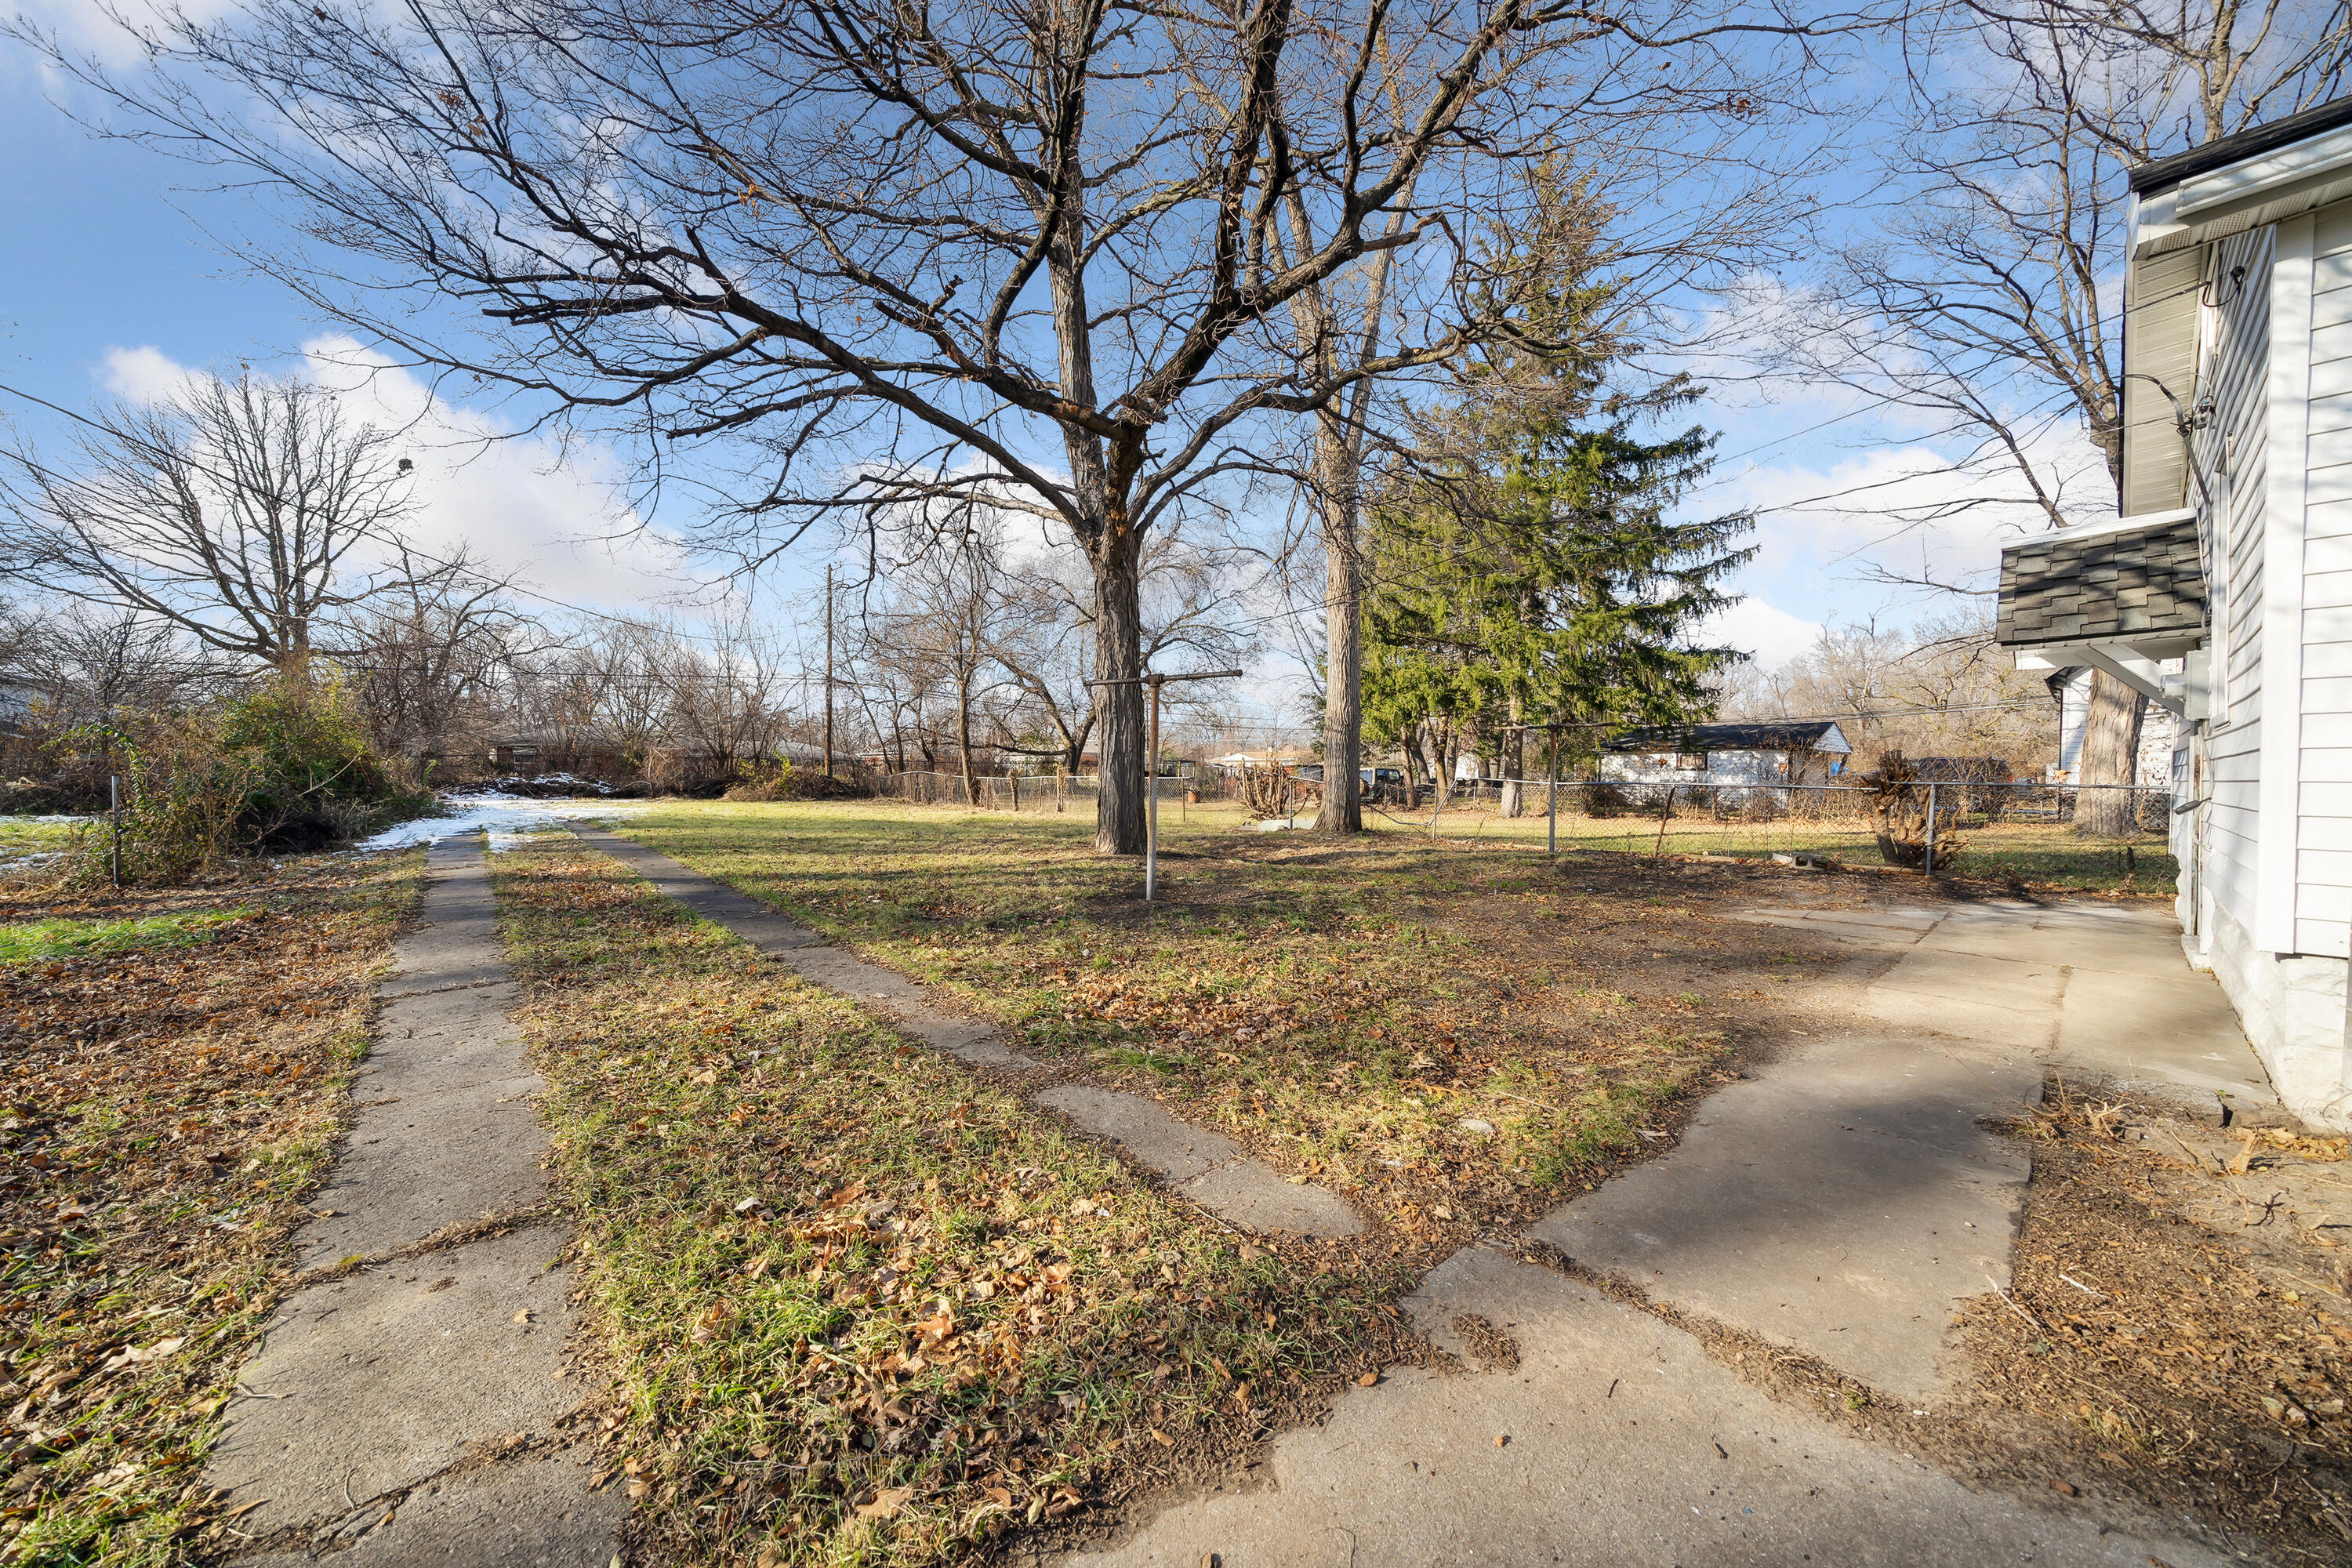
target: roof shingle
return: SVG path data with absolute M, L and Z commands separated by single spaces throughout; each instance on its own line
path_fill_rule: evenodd
M 2180 518 L 2139 528 L 2072 538 L 2061 536 L 2029 539 L 2003 550 L 1996 641 L 2006 647 L 2116 637 L 2198 632 L 2206 626 L 2207 598 L 2194 518 Z

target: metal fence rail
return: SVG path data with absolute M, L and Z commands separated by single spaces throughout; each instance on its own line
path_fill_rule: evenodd
M 1752 858 L 1809 855 L 1843 863 L 1903 865 L 1923 869 L 2033 880 L 2170 877 L 2171 793 L 2160 788 L 1922 780 L 1891 801 L 1869 786 L 1562 782 L 1522 782 L 1517 819 L 1503 816 L 1504 792 L 1491 784 L 1453 792 L 1442 806 L 1428 798 L 1408 817 L 1392 807 L 1381 811 L 1391 826 L 1412 826 L 1457 839 L 1464 835 L 1541 839 L 1560 848 Z
M 2177 874 L 2169 846 L 2173 797 L 2166 789 L 1966 781 L 1919 781 L 1890 805 L 1876 789 L 1858 784 L 1811 784 L 1622 783 L 1518 780 L 1517 816 L 1506 816 L 1506 780 L 1455 785 L 1441 801 L 1428 790 L 1409 808 L 1391 791 L 1365 803 L 1367 821 L 1381 828 L 1414 830 L 1453 847 L 1475 844 L 1654 855 L 1696 855 L 1744 858 L 1809 857 L 1852 865 L 1895 865 L 1944 873 L 2082 884 L 2156 886 Z M 979 810 L 1093 817 L 1099 785 L 1096 778 L 997 777 L 977 779 Z M 912 772 L 883 776 L 877 795 L 916 804 L 970 806 L 964 778 L 956 773 Z M 1191 792 L 1204 801 L 1238 801 L 1240 779 L 1208 775 L 1157 780 L 1164 809 Z M 1311 785 L 1294 791 L 1290 821 L 1303 827 L 1315 817 L 1317 794 Z

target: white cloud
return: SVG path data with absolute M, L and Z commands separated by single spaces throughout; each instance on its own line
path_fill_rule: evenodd
M 1786 611 L 1759 597 L 1750 596 L 1706 618 L 1696 634 L 1696 640 L 1705 645 L 1726 646 L 1748 653 L 1758 665 L 1769 668 L 1782 665 L 1812 647 L 1823 629 L 1822 624 Z
M 675 600 L 700 587 L 677 536 L 643 526 L 627 503 L 625 470 L 607 448 L 523 433 L 496 416 L 446 400 L 409 372 L 345 339 L 328 336 L 304 344 L 301 362 L 289 371 L 335 391 L 352 419 L 405 433 L 400 453 L 413 462 L 417 510 L 407 530 L 421 552 L 445 558 L 465 547 L 497 571 L 518 574 L 527 584 L 554 598 L 609 609 Z M 100 375 L 108 390 L 136 402 L 169 397 L 192 371 L 152 345 L 112 350 Z

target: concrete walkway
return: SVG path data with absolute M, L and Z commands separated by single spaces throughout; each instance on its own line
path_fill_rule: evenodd
M 893 970 L 860 958 L 737 891 L 669 858 L 602 828 L 571 824 L 579 837 L 646 878 L 656 890 L 783 963 L 802 978 L 859 1002 L 915 1037 L 971 1064 L 1026 1074 L 1042 1071 L 1044 1064 L 1001 1043 L 992 1026 L 939 1005 L 918 984 Z M 1341 1197 L 1317 1184 L 1294 1183 L 1223 1136 L 1181 1122 L 1149 1097 L 1069 1085 L 1046 1088 L 1035 1098 L 1081 1128 L 1105 1139 L 1191 1201 L 1234 1225 L 1259 1232 L 1285 1231 L 1314 1237 L 1352 1236 L 1361 1230 L 1361 1219 Z
M 2188 971 L 2168 921 L 2101 905 L 2047 909 L 2021 904 L 1901 909 L 1776 906 L 1746 918 L 1827 938 L 1850 955 L 1808 1000 L 1827 1026 L 1799 1033 L 1779 1058 L 1705 1100 L 1673 1149 L 1528 1227 L 1586 1270 L 1621 1278 L 1652 1300 L 1807 1353 L 1881 1391 L 1891 1443 L 1864 1441 L 1767 1397 L 1708 1355 L 1691 1334 L 1563 1276 L 1482 1247 L 1463 1251 L 1431 1275 L 1411 1303 L 1434 1342 L 1479 1365 L 1463 1320 L 1480 1317 L 1517 1340 L 1517 1363 L 1453 1378 L 1400 1370 L 1375 1388 L 1348 1390 L 1328 1423 L 1276 1439 L 1264 1482 L 1174 1501 L 1116 1549 L 1066 1560 L 1074 1565 L 1257 1564 L 1611 1563 L 2197 1565 L 2237 1559 L 2077 1475 L 2081 1495 L 1985 1496 L 1902 1456 L 1902 1423 L 1934 1416 L 1946 1389 L 1945 1341 L 1962 1302 L 2005 1285 L 2028 1162 L 1978 1124 L 2035 1103 L 2045 1066 L 2064 1065 L 2186 1097 L 2263 1098 L 2262 1072 L 2210 978 Z
M 395 974 L 383 984 L 376 1044 L 355 1080 L 356 1121 L 294 1247 L 301 1269 L 353 1266 L 292 1296 L 268 1323 L 204 1479 L 231 1493 L 244 1563 L 287 1568 L 332 1552 L 350 1564 L 606 1568 L 625 1507 L 616 1489 L 590 1493 L 586 1458 L 564 1447 L 563 1424 L 583 1401 L 563 1363 L 572 1324 L 566 1226 L 539 1215 L 549 1194 L 541 1163 L 547 1141 L 530 1100 L 541 1088 L 506 1016 L 519 995 L 502 963 L 484 851 L 475 839 L 445 841 L 429 850 L 420 927 L 394 948 Z

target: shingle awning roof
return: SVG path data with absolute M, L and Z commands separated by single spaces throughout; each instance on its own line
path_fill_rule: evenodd
M 2068 530 L 2010 545 L 2003 550 L 1996 641 L 2012 647 L 2109 640 L 2190 645 L 2200 640 L 2206 625 L 2207 597 L 2194 515 L 2170 514 L 2146 525 L 2081 533 Z
M 1675 751 L 1691 752 L 1722 751 L 1813 751 L 1846 755 L 1853 750 L 1834 721 L 1764 721 L 1634 730 L 1604 742 L 1601 749 L 1614 752 Z

